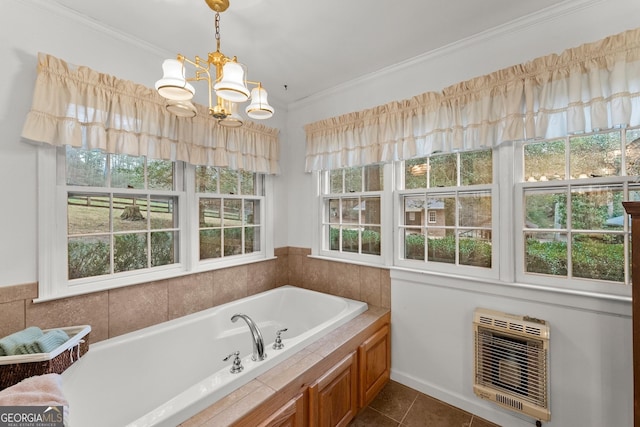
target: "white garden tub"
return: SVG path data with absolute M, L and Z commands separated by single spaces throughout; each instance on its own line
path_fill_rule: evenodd
M 367 310 L 366 303 L 294 287 L 285 286 L 91 345 L 89 352 L 63 373 L 63 391 L 69 403 L 70 427 L 175 426 L 261 374 L 325 334 Z M 230 319 L 236 312 L 250 316 L 260 329 L 264 338 L 267 358 L 260 362 L 251 361 L 252 340 L 248 325 L 242 320 L 232 323 Z M 236 350 L 240 351 L 244 370 L 237 374 L 230 374 L 231 361 L 223 362 L 223 358 Z M 282 335 L 285 347 L 281 350 L 272 349 L 276 330 L 288 328 Z

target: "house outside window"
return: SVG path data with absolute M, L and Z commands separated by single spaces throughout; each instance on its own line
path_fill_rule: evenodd
M 464 153 L 441 154 L 405 161 L 398 192 L 398 210 L 402 213 L 398 227 L 397 265 L 423 269 L 446 270 L 448 265 L 475 267 L 491 270 L 494 265 L 492 208 L 494 203 L 493 186 L 493 162 L 491 149 Z

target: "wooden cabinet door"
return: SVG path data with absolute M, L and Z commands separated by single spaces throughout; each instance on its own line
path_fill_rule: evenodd
M 263 422 L 258 425 L 258 427 L 304 427 L 304 399 L 302 393 L 295 398 L 292 399 L 275 412 Z
M 357 383 L 358 377 L 356 352 L 353 352 L 329 370 L 319 379 L 309 387 L 309 427 L 344 427 L 354 418 L 357 412 Z
M 385 325 L 362 344 L 358 347 L 359 361 L 359 368 L 360 374 L 359 381 L 360 387 L 359 391 L 360 401 L 359 400 L 360 407 L 364 407 L 368 405 L 390 379 L 390 330 L 389 325 Z

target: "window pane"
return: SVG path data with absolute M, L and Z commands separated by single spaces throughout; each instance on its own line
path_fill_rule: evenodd
M 362 253 L 366 254 L 381 255 L 381 227 L 375 227 L 369 226 L 364 228 L 361 238 L 362 240 Z
M 121 154 L 110 154 L 111 170 L 111 187 L 116 188 L 128 188 L 145 189 L 145 182 L 144 157 L 137 157 Z
M 565 140 L 557 140 L 555 141 L 547 141 L 536 143 L 529 143 L 524 146 L 524 179 L 529 182 L 542 181 L 547 181 L 555 179 L 565 179 L 565 170 L 566 166 L 565 155 Z
M 237 171 L 225 169 L 219 169 L 220 190 L 219 190 L 221 194 L 238 194 L 238 175 Z
M 114 272 L 120 272 L 129 271 L 146 268 L 148 267 L 147 262 L 148 258 L 147 253 L 147 233 L 138 233 L 136 234 L 123 234 L 114 236 Z
M 455 196 L 443 196 L 441 197 L 428 197 L 426 201 L 427 209 L 429 212 L 434 211 L 437 219 L 436 222 L 437 225 L 454 226 L 456 225 L 456 201 Z
M 219 174 L 218 169 L 214 167 L 204 166 L 197 166 L 195 171 L 196 187 L 196 192 L 203 192 L 218 193 L 218 180 Z
M 566 233 L 525 233 L 525 264 L 526 272 L 562 276 L 567 276 L 567 237 Z
M 175 252 L 177 248 L 177 242 L 178 232 L 163 231 L 165 232 L 155 232 L 151 233 L 151 267 L 172 264 L 176 262 L 176 256 Z
M 341 228 L 332 226 L 330 227 L 329 228 L 329 246 L 330 250 L 336 250 L 336 251 L 340 250 L 340 229 Z
M 329 209 L 329 222 L 332 223 L 339 223 L 340 221 L 340 200 L 338 199 L 329 199 L 328 205 Z
M 200 230 L 199 236 L 200 238 L 200 258 L 201 260 L 221 257 L 222 253 L 221 229 L 210 229 L 208 230 Z
M 107 184 L 107 154 L 99 150 L 89 151 L 66 146 L 66 184 L 76 186 L 86 186 L 105 187 Z
M 260 200 L 244 200 L 244 224 L 260 224 Z
M 120 195 L 114 195 L 113 202 L 113 227 L 114 231 L 124 231 L 147 230 L 147 218 L 148 214 L 147 209 L 147 202 L 146 198 L 139 198 Z
M 354 192 L 362 192 L 362 167 L 356 167 L 352 168 L 345 169 L 345 192 L 349 193 Z
M 352 252 L 359 253 L 359 233 L 357 229 L 352 229 L 342 228 L 342 251 L 347 252 Z
M 110 199 L 107 194 L 101 195 L 90 195 L 75 193 L 69 193 L 67 204 L 68 226 L 68 235 L 103 233 L 110 231 L 110 208 Z
M 405 225 L 424 225 L 423 215 L 424 213 L 425 200 L 423 196 L 412 196 L 404 198 L 404 220 Z
M 155 190 L 170 190 L 174 189 L 174 164 L 172 161 L 160 160 L 147 160 L 147 172 L 148 188 Z
M 226 228 L 231 225 L 241 225 L 241 212 L 242 200 L 236 199 L 225 199 L 223 203 L 224 203 L 224 208 L 223 224 Z
M 621 142 L 620 131 L 613 132 L 593 135 L 574 137 L 570 138 L 570 173 L 573 178 L 582 178 L 606 176 L 620 176 L 621 154 Z
M 528 190 L 525 190 L 525 228 L 545 228 L 549 229 L 566 228 L 566 210 L 567 198 L 566 193 L 560 190 Z
M 425 259 L 425 241 L 424 234 L 422 234 L 421 229 L 415 228 L 405 229 L 404 248 L 404 256 L 406 259 L 423 260 Z
M 640 175 L 640 129 L 635 129 L 633 130 L 628 130 L 626 133 L 626 174 L 629 176 L 635 176 Z
M 383 191 L 383 165 L 372 165 L 364 167 L 364 191 Z
M 358 224 L 359 222 L 360 212 L 362 207 L 360 203 L 358 198 L 346 198 L 342 200 L 342 223 L 351 223 Z
M 255 189 L 256 185 L 255 180 L 255 174 L 251 172 L 243 171 L 239 173 L 241 181 L 241 194 L 246 195 L 255 195 Z
M 68 239 L 68 280 L 104 275 L 110 273 L 110 240 L 109 236 L 94 236 L 90 237 L 77 237 Z
M 380 197 L 368 197 L 366 198 L 362 198 L 362 202 L 360 203 L 361 211 L 361 218 L 363 224 L 381 224 L 381 212 Z
M 260 227 L 245 227 L 245 249 L 244 253 L 249 253 L 256 252 L 260 251 Z
M 460 163 L 461 185 L 468 185 L 489 184 L 493 182 L 492 171 L 492 150 L 481 150 L 483 151 L 466 152 L 460 154 Z
M 475 230 L 464 230 L 459 233 L 459 263 L 463 265 L 468 265 L 480 267 L 491 268 L 492 263 L 491 230 L 473 229 Z
M 224 256 L 237 255 L 242 253 L 242 228 L 238 227 L 232 228 L 224 228 Z
M 428 261 L 454 264 L 456 260 L 456 242 L 454 230 L 449 230 L 436 228 L 434 229 L 428 229 L 427 232 L 428 239 L 427 246 Z
M 453 153 L 454 154 L 438 155 L 430 157 L 429 162 L 429 177 L 430 175 L 429 184 L 430 188 L 456 186 L 457 184 L 457 154 Z
M 201 198 L 199 204 L 199 222 L 201 227 L 219 227 L 222 225 L 221 220 L 221 199 L 205 199 Z
M 178 221 L 176 209 L 178 200 L 174 197 L 152 197 L 149 207 L 149 214 L 151 229 L 156 230 L 160 228 L 178 228 Z
M 492 208 L 490 195 L 486 193 L 461 193 L 459 196 L 459 226 L 464 227 L 484 227 L 491 228 L 491 212 Z
M 572 272 L 574 277 L 621 282 L 624 282 L 624 268 L 625 264 L 624 255 L 624 236 L 601 233 L 592 233 L 588 234 L 574 234 L 572 241 Z
M 419 158 L 417 159 L 406 160 L 404 173 L 405 183 L 404 189 L 410 189 L 427 188 L 427 182 L 428 160 L 427 158 Z
M 149 212 L 151 229 L 159 229 L 176 228 L 178 227 L 177 220 L 177 214 L 176 210 L 177 204 L 177 199 L 173 197 L 153 197 L 150 201 L 150 207 Z
M 343 170 L 332 170 L 329 172 L 330 178 L 330 193 L 343 193 Z
M 572 229 L 577 230 L 587 230 L 622 229 L 625 212 L 621 202 L 623 195 L 621 188 L 611 187 L 574 187 L 571 194 L 572 216 Z

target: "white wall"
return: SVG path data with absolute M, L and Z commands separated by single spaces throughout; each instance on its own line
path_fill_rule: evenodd
M 468 280 L 392 271 L 392 378 L 504 426 L 521 427 L 532 425 L 532 420 L 515 416 L 491 403 L 479 399 L 473 394 L 472 315 L 477 306 L 517 314 L 531 315 L 549 321 L 552 328 L 550 363 L 552 421 L 546 425 L 560 427 L 621 427 L 631 425 L 633 408 L 632 389 L 631 313 L 629 301 L 609 301 L 589 296 L 563 295 L 506 283 L 475 283 Z M 566 2 L 561 6 L 458 44 L 369 76 L 290 106 L 287 127 L 289 154 L 295 161 L 285 177 L 288 183 L 289 211 L 288 233 L 290 246 L 310 247 L 312 193 L 311 176 L 304 173 L 304 125 L 330 117 L 369 108 L 429 91 L 438 91 L 449 85 L 596 40 L 639 26 L 640 4 L 637 0 Z

